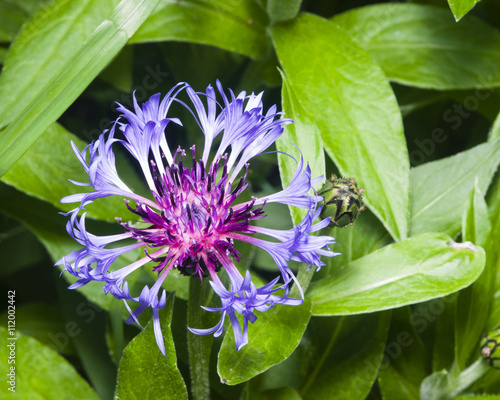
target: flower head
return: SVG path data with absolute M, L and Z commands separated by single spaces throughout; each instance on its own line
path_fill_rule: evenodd
M 90 183 L 73 183 L 83 186 L 92 186 L 93 191 L 65 197 L 61 202 L 80 202 L 79 206 L 71 212 L 67 227 L 68 232 L 83 248 L 72 252 L 56 263 L 79 279 L 69 288 L 77 288 L 92 281 L 104 281 L 104 292 L 123 300 L 131 315 L 127 323 L 138 322 L 137 317 L 148 307 L 152 307 L 156 339 L 160 350 L 165 353 L 157 311 L 165 306 L 166 292 L 161 286 L 167 275 L 175 270 L 184 275 L 210 279 L 210 284 L 221 301 L 221 308 L 204 308 L 211 312 L 222 312 L 220 323 L 211 329 L 189 328 L 193 333 L 221 335 L 226 314 L 233 326 L 238 350 L 248 342 L 248 323 L 256 320 L 255 310 L 265 311 L 277 304 L 299 305 L 303 299 L 288 298 L 290 282 L 297 280 L 288 265 L 290 260 L 305 262 L 319 269 L 323 264 L 319 256 L 332 256 L 337 254 L 327 249 L 335 241 L 331 237 L 310 235 L 330 223 L 328 218 L 313 225 L 319 214 L 315 205 L 323 199 L 309 194 L 314 183 L 309 166 L 300 160 L 291 184 L 283 190 L 265 197 L 239 202 L 239 197 L 248 187 L 247 178 L 249 161 L 267 149 L 282 134 L 284 125 L 293 121 L 281 117 L 274 106 L 264 113 L 260 94 L 232 93 L 228 97 L 218 81 L 217 90 L 222 101 L 218 103 L 215 89 L 209 85 L 205 93 L 197 93 L 186 83 L 177 84 L 162 100 L 158 93 L 140 107 L 134 97 L 134 111 L 119 105 L 120 117 L 111 128 L 80 152 L 73 143 L 73 148 L 89 177 Z M 136 215 L 141 225 L 122 223 L 124 233 L 108 236 L 95 236 L 86 230 L 85 213 L 78 214 L 88 203 L 112 195 L 124 196 L 126 207 Z M 195 146 L 190 147 L 190 163 L 186 162 L 186 151 L 179 148 L 172 153 L 167 141 L 171 124 L 182 125 L 180 120 L 171 114 L 170 107 L 175 102 L 185 106 L 195 118 L 205 138 L 205 146 L 201 158 L 197 158 Z M 239 261 L 238 242 L 247 242 L 268 251 L 281 273 L 267 285 L 257 288 L 252 281 L 248 270 L 243 277 L 234 264 Z M 258 227 L 251 222 L 265 217 L 265 204 L 273 202 L 307 208 L 307 216 L 292 229 L 283 231 Z M 147 198 L 135 193 L 119 177 L 115 164 L 114 149 L 122 145 L 138 163 L 151 193 Z M 141 293 L 130 294 L 127 276 L 149 263 L 158 276 L 152 287 L 145 286 Z M 135 262 L 113 272 L 109 268 L 119 256 L 140 247 L 146 254 Z M 217 274 L 223 268 L 230 279 L 230 287 L 225 286 Z M 186 91 L 189 101 L 182 101 L 177 96 Z M 237 314 L 243 315 L 243 328 L 237 318 Z M 130 309 L 128 302 L 137 303 L 135 310 Z M 253 234 L 271 238 L 270 242 Z

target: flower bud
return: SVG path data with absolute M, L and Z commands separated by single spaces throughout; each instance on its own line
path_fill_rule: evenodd
M 495 368 L 500 369 L 500 326 L 494 330 L 484 335 L 484 336 L 480 344 L 481 348 L 481 353 L 483 358 L 488 361 L 489 365 Z
M 318 194 L 324 198 L 322 205 L 321 218 L 331 217 L 329 227 L 344 227 L 348 225 L 353 225 L 354 221 L 365 208 L 362 203 L 362 199 L 364 188 L 358 187 L 354 178 L 338 178 L 333 174 L 330 179 L 323 185 Z

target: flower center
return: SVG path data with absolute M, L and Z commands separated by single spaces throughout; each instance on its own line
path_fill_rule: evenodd
M 143 222 L 150 224 L 147 228 L 139 228 L 125 227 L 133 232 L 135 238 L 144 242 L 151 248 L 168 247 L 168 256 L 151 259 L 159 263 L 154 270 L 161 271 L 171 263 L 184 275 L 208 276 L 211 271 L 215 273 L 221 269 L 220 254 L 228 255 L 239 262 L 239 253 L 235 248 L 230 232 L 243 232 L 249 226 L 249 221 L 263 216 L 262 207 L 252 211 L 253 201 L 239 205 L 237 209 L 232 207 L 238 195 L 244 191 L 248 185 L 245 181 L 246 173 L 233 189 L 229 182 L 225 156 L 213 164 L 207 172 L 202 161 L 196 161 L 193 148 L 193 167 L 184 167 L 182 160 L 185 151 L 177 150 L 174 162 L 179 156 L 179 160 L 166 167 L 164 173 L 159 173 L 157 167 L 152 163 L 153 177 L 156 189 L 153 193 L 160 210 L 155 210 L 144 204 L 137 204 L 136 208 L 128 208 L 140 217 Z

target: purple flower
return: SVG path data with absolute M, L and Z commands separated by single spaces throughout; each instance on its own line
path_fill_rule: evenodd
M 319 269 L 323 264 L 319 255 L 331 257 L 337 254 L 327 249 L 335 240 L 327 236 L 312 236 L 314 232 L 328 225 L 328 219 L 312 224 L 319 214 L 316 205 L 323 198 L 309 195 L 317 179 L 311 180 L 311 169 L 300 159 L 291 184 L 283 190 L 269 196 L 239 203 L 238 198 L 248 187 L 247 178 L 249 161 L 267 149 L 282 134 L 284 125 L 293 121 L 281 117 L 274 106 L 264 113 L 260 94 L 226 95 L 221 84 L 216 82 L 221 102 L 216 101 L 216 91 L 209 85 L 205 93 L 197 93 L 186 83 L 177 84 L 162 100 L 158 93 L 140 107 L 134 97 L 134 111 L 119 105 L 120 117 L 111 128 L 80 152 L 73 143 L 73 148 L 89 177 L 90 183 L 74 183 L 81 186 L 92 186 L 93 191 L 64 197 L 61 202 L 79 202 L 80 206 L 70 212 L 66 231 L 84 248 L 72 252 L 56 263 L 78 279 L 70 288 L 74 289 L 93 281 L 104 281 L 104 292 L 123 300 L 131 315 L 127 323 L 138 322 L 137 317 L 148 307 L 152 307 L 156 339 L 160 350 L 165 353 L 158 315 L 158 311 L 165 306 L 166 292 L 161 286 L 167 275 L 173 270 L 188 276 L 209 277 L 212 288 L 221 300 L 221 308 L 204 308 L 211 312 L 221 311 L 221 321 L 211 329 L 189 328 L 193 333 L 221 335 L 226 314 L 233 328 L 238 350 L 248 342 L 248 322 L 254 323 L 257 318 L 254 311 L 265 311 L 277 304 L 299 305 L 303 299 L 288 298 L 290 283 L 297 280 L 288 265 L 290 259 L 304 262 Z M 89 202 L 112 195 L 124 196 L 126 207 L 136 215 L 141 225 L 122 223 L 124 233 L 108 236 L 95 236 L 86 230 L 85 213 L 79 214 Z M 205 137 L 205 145 L 202 157 L 197 160 L 195 146 L 191 146 L 192 162 L 187 166 L 185 150 L 178 148 L 173 154 L 167 141 L 171 124 L 182 125 L 180 120 L 172 116 L 167 117 L 174 102 L 186 107 L 194 117 Z M 268 251 L 281 273 L 271 282 L 259 289 L 252 283 L 249 270 L 243 278 L 233 262 L 239 260 L 238 244 L 242 240 Z M 292 229 L 283 231 L 263 228 L 250 224 L 255 220 L 264 218 L 265 203 L 276 202 L 308 209 L 306 217 Z M 114 146 L 122 146 L 136 159 L 151 193 L 148 199 L 135 193 L 120 179 L 115 165 Z M 152 287 L 145 286 L 140 294 L 130 294 L 127 276 L 146 265 L 159 275 Z M 141 247 L 146 255 L 126 267 L 113 271 L 109 268 L 119 255 Z M 230 287 L 226 288 L 217 274 L 223 268 L 230 279 Z M 188 103 L 178 98 L 180 92 L 187 92 Z M 236 314 L 244 316 L 242 328 Z M 135 310 L 130 309 L 129 303 L 137 303 Z

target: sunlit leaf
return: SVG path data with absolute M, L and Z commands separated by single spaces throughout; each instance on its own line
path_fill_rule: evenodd
M 447 295 L 471 284 L 479 275 L 484 268 L 485 260 L 484 250 L 479 247 L 474 248 L 455 243 L 446 235 L 438 234 L 423 234 L 383 248 L 352 262 L 337 270 L 326 278 L 312 283 L 307 296 L 313 301 L 313 315 L 346 315 L 384 310 Z
M 390 80 L 407 85 L 423 88 L 446 90 L 447 89 L 485 88 L 500 86 L 500 72 L 496 66 L 500 61 L 500 31 L 474 17 L 469 17 L 457 23 L 448 10 L 421 4 L 401 3 L 403 4 L 381 4 L 354 9 L 333 17 L 333 21 L 348 31 L 370 54 L 380 65 Z
M 408 228 L 409 186 L 409 163 L 399 110 L 393 93 L 382 71 L 365 51 L 342 29 L 335 24 L 313 15 L 302 15 L 297 19 L 287 24 L 277 24 L 273 30 L 273 38 L 281 65 L 299 102 L 309 115 L 313 115 L 322 135 L 325 149 L 343 175 L 355 177 L 359 184 L 366 189 L 366 203 L 397 241 L 406 237 Z

